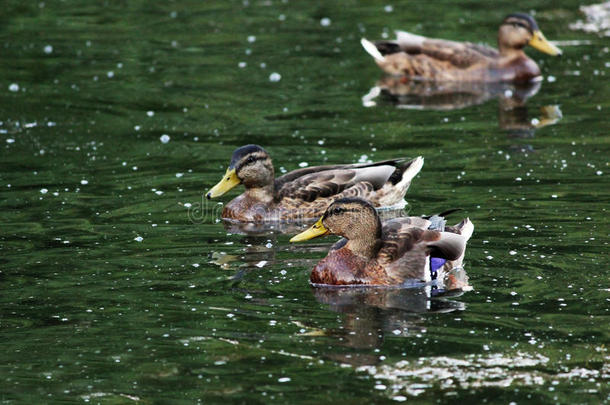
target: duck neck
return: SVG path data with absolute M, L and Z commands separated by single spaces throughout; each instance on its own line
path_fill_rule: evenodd
M 380 248 L 381 244 L 381 240 L 374 238 L 359 238 L 357 239 L 350 239 L 344 247 L 348 249 L 355 254 L 366 258 L 370 259 L 374 258 L 377 254 Z
M 245 194 L 251 199 L 267 204 L 274 201 L 274 194 L 275 190 L 272 184 L 269 185 L 252 187 L 246 188 Z
M 345 247 L 356 254 L 370 259 L 374 258 L 377 254 L 381 246 L 381 223 L 378 217 L 375 215 L 374 222 L 367 226 L 365 230 L 359 230 L 355 232 L 350 232 L 352 235 L 346 235 L 348 241 Z M 362 224 L 366 224 L 366 219 Z
M 499 49 L 500 53 L 503 58 L 513 59 L 522 57 L 526 57 L 526 56 L 522 48 L 516 48 L 509 46 L 503 45 L 501 42 L 499 45 Z

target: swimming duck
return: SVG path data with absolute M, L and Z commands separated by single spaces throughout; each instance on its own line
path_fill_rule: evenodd
M 421 80 L 443 81 L 528 82 L 539 77 L 541 73 L 537 64 L 524 53 L 523 48 L 527 45 L 550 55 L 561 55 L 561 50 L 546 40 L 533 17 L 523 13 L 515 13 L 507 16 L 500 25 L 498 35 L 498 50 L 484 45 L 438 39 L 432 39 L 402 31 L 397 31 L 397 38 L 393 41 L 378 41 L 373 43 L 363 38 L 360 43 L 370 55 L 374 57 L 377 64 L 387 73 L 395 75 L 404 75 L 410 78 Z
M 205 194 L 208 199 L 218 197 L 240 184 L 245 185 L 245 192 L 225 205 L 221 216 L 226 219 L 247 222 L 298 220 L 319 217 L 332 201 L 345 197 L 360 197 L 368 199 L 377 207 L 392 206 L 402 201 L 411 181 L 422 168 L 424 160 L 421 156 L 411 160 L 403 159 L 394 159 L 373 163 L 333 165 L 309 167 L 296 170 L 274 179 L 274 168 L 268 152 L 258 145 L 246 145 L 235 150 L 227 170 L 221 181 Z
M 338 285 L 399 285 L 412 281 L 428 282 L 435 278 L 435 273 L 439 271 L 447 271 L 462 264 L 466 244 L 474 229 L 472 222 L 466 218 L 454 227 L 445 227 L 443 218 L 436 216 L 429 219 L 418 217 L 402 217 L 389 220 L 382 224 L 374 207 L 367 201 L 356 198 L 342 198 L 329 205 L 322 217 L 308 229 L 292 238 L 290 242 L 298 242 L 329 234 L 344 236 L 341 240 L 332 246 L 327 256 L 318 263 L 311 272 L 310 278 L 311 284 Z

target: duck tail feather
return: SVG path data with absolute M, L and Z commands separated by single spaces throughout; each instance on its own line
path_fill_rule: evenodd
M 385 61 L 385 57 L 381 54 L 375 45 L 375 44 L 362 37 L 361 42 L 361 43 L 364 49 L 376 60 L 380 62 L 384 62 Z

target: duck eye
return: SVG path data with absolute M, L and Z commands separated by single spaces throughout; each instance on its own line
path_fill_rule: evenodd
M 252 156 L 251 156 L 246 160 L 246 164 L 250 164 L 255 162 L 256 159 Z
M 343 212 L 343 210 L 341 208 L 337 207 L 336 206 L 333 210 L 333 215 L 337 215 Z

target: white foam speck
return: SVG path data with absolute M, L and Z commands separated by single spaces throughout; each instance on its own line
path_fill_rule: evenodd
M 516 255 L 518 253 L 516 251 L 512 250 L 508 252 L 510 253 L 508 254 L 512 255 Z
M 282 383 L 291 381 L 291 378 L 287 377 L 283 377 L 278 379 L 278 382 Z
M 7 140 L 6 138 L 6 142 L 10 144 L 14 143 L 15 141 L 16 140 L 12 138 L 8 138 Z
M 300 162 L 299 165 L 299 167 L 303 168 L 308 166 L 308 163 L 306 162 Z
M 191 208 L 192 206 L 192 204 L 190 203 L 186 203 L 183 205 L 187 208 Z
M 247 65 L 247 63 L 242 61 L 243 62 L 239 62 L 238 65 L 239 68 L 245 68 Z
M 175 177 L 176 176 L 178 178 L 179 178 L 183 177 L 183 173 L 176 173 Z
M 51 54 L 53 51 L 53 47 L 50 45 L 46 45 L 43 50 L 45 54 Z
M 135 237 L 134 240 L 138 242 L 142 242 L 143 241 L 143 237 L 139 236 Z
M 86 185 L 88 184 L 88 180 L 84 179 L 80 181 L 81 185 Z
M 393 12 L 394 9 L 392 5 L 386 5 L 385 7 L 384 5 L 384 10 L 386 13 L 390 13 Z
M 272 82 L 279 82 L 281 79 L 281 75 L 279 74 L 280 73 L 274 72 L 270 74 L 269 79 Z
M 45 188 L 41 188 L 43 189 L 40 189 L 40 193 L 42 194 L 46 194 L 48 191 L 49 190 Z
M 256 267 L 261 268 L 267 264 L 267 261 L 263 260 L 255 264 Z
M 320 20 L 320 25 L 324 27 L 330 26 L 331 24 L 331 19 L 327 17 L 325 17 Z
M 11 83 L 8 88 L 10 92 L 15 92 L 19 91 L 19 85 L 16 83 Z
M 164 134 L 160 137 L 160 141 L 165 144 L 169 142 L 170 140 L 170 136 L 166 134 Z
M 256 41 L 256 37 L 257 36 L 251 35 L 247 37 L 247 41 L 250 43 L 254 43 Z
M 148 117 L 153 117 L 155 113 L 153 112 L 155 111 L 150 110 L 148 111 L 146 112 L 148 113 L 146 113 Z
M 114 72 L 112 71 L 108 71 L 107 73 L 107 77 L 109 78 L 113 78 L 114 76 Z

